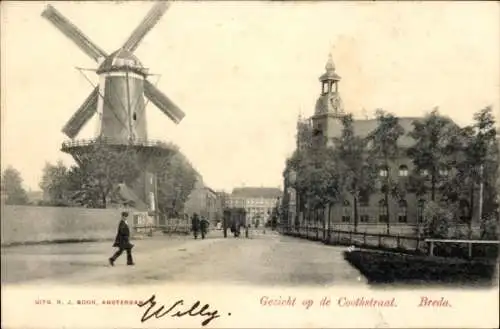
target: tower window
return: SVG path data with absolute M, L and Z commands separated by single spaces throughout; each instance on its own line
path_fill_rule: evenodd
M 323 94 L 327 94 L 330 90 L 329 89 L 329 82 L 325 81 L 324 83 L 323 81 Z
M 136 121 L 137 119 L 136 112 L 134 112 L 133 115 L 133 120 Z

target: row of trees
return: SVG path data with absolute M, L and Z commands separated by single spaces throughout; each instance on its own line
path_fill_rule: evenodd
M 498 213 L 497 190 L 495 184 L 498 180 L 499 150 L 492 108 L 488 107 L 474 114 L 474 124 L 463 128 L 459 127 L 451 119 L 440 115 L 437 108 L 420 120 L 415 120 L 411 131 L 405 132 L 397 117 L 380 110 L 376 112 L 378 126 L 366 136 L 355 135 L 353 117 L 349 115 L 342 118 L 342 132 L 340 137 L 334 139 L 332 148 L 326 147 L 324 141 L 319 141 L 309 125 L 299 125 L 298 140 L 298 148 L 288 160 L 284 174 L 286 179 L 292 171 L 297 178 L 288 184 L 298 192 L 301 209 L 324 209 L 342 202 L 349 196 L 353 201 L 354 223 L 356 228 L 359 218 L 358 210 L 360 198 L 369 196 L 381 188 L 388 217 L 386 230 L 394 219 L 389 218 L 390 214 L 391 199 L 399 200 L 404 199 L 407 193 L 414 193 L 419 197 L 425 197 L 434 203 L 446 203 L 446 208 L 451 209 L 462 200 L 468 200 L 468 216 L 470 225 L 474 207 L 480 201 L 476 199 L 478 188 L 484 192 L 481 196 L 483 201 L 480 206 L 483 219 Z M 413 165 L 407 180 L 394 179 L 390 169 L 392 162 L 401 157 L 408 157 Z M 413 139 L 411 145 L 401 147 L 401 137 Z
M 55 164 L 47 163 L 44 168 L 42 178 L 39 185 L 45 196 L 44 204 L 55 206 L 82 206 L 94 208 L 106 208 L 109 203 L 120 202 L 120 196 L 118 192 L 118 184 L 123 183 L 128 186 L 135 186 L 142 172 L 140 155 L 132 148 L 119 149 L 102 143 L 96 143 L 84 154 L 79 157 L 79 165 L 67 167 L 60 161 Z M 171 155 L 154 157 L 149 164 L 149 169 L 157 175 L 158 205 L 160 212 L 168 216 L 174 216 L 182 213 L 183 207 L 186 200 L 193 188 L 196 180 L 196 172 L 184 156 L 177 150 Z

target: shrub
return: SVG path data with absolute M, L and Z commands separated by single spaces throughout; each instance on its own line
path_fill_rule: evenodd
M 498 234 L 499 230 L 499 226 L 498 215 L 496 214 L 492 214 L 488 218 L 481 222 L 481 238 L 487 240 L 496 240 L 499 238 Z
M 429 202 L 424 209 L 424 220 L 422 224 L 423 233 L 425 237 L 443 239 L 451 237 L 450 228 L 454 221 L 457 210 L 457 206 L 453 204 L 449 205 L 445 208 L 441 206 L 435 202 Z

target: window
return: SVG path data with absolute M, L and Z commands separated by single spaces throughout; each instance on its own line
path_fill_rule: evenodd
M 427 169 L 424 169 L 420 171 L 420 175 L 424 177 L 428 176 L 429 174 Z
M 348 200 L 344 200 L 343 204 L 342 217 L 342 222 L 350 222 L 350 218 L 351 212 L 350 204 Z
M 324 82 L 323 85 L 323 94 L 325 94 L 329 92 L 329 84 L 328 82 Z
M 388 209 L 387 202 L 383 199 L 379 201 L 379 222 L 388 222 Z
M 399 176 L 402 177 L 407 177 L 408 175 L 408 167 L 405 165 L 401 165 L 399 168 Z
M 462 222 L 467 223 L 469 222 L 470 216 L 470 208 L 469 203 L 467 200 L 461 199 L 459 202 L 459 218 Z
M 419 199 L 417 203 L 417 218 L 419 223 L 423 222 L 424 216 L 424 212 L 425 200 L 423 199 Z
M 369 222 L 369 215 L 365 214 L 361 214 L 363 215 L 360 215 L 360 222 L 365 222 L 363 223 Z
M 317 136 L 322 135 L 322 127 L 319 123 L 316 128 L 313 131 L 313 136 Z
M 382 167 L 379 171 L 379 176 L 382 177 L 387 177 L 388 175 L 388 169 L 386 167 Z
M 448 170 L 446 167 L 443 167 L 439 169 L 439 175 L 443 177 L 449 176 L 448 175 L 449 171 Z
M 368 207 L 369 205 L 369 194 L 365 191 L 361 191 L 359 197 L 359 203 L 361 207 Z
M 399 201 L 398 218 L 398 222 L 402 223 L 406 223 L 407 221 L 407 204 L 406 200 L 401 200 Z

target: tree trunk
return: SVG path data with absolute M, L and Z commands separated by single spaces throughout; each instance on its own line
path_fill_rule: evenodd
M 387 234 L 390 234 L 390 219 L 389 202 L 389 194 L 388 187 L 385 192 L 385 196 L 386 210 L 386 221 L 387 219 L 386 228 Z
M 358 222 L 358 197 L 356 196 L 354 196 L 354 228 L 354 232 L 357 232 Z
M 326 239 L 327 234 L 326 229 L 326 223 L 325 216 L 324 212 L 326 207 L 324 206 L 323 206 L 322 210 L 321 214 L 322 212 L 322 220 L 323 236 L 323 241 L 327 240 Z
M 104 193 L 102 193 L 102 204 L 103 208 L 106 208 L 107 206 L 106 194 Z
M 431 182 L 431 199 L 434 203 L 435 202 L 436 192 L 435 194 L 436 186 L 436 181 L 435 172 L 432 173 Z
M 327 238 L 328 236 L 328 241 L 330 241 L 331 235 L 331 203 L 328 203 L 328 231 Z
M 474 204 L 475 200 L 474 195 L 474 186 L 472 183 L 470 191 L 470 199 L 468 225 L 468 238 L 471 239 L 472 233 L 472 223 L 474 212 Z
M 386 221 L 387 219 L 386 228 L 387 234 L 390 234 L 390 221 L 389 200 L 389 195 L 390 185 L 389 187 L 390 179 L 390 174 L 388 162 L 388 157 L 386 153 L 384 152 L 385 167 L 387 171 L 386 182 L 386 188 L 384 192 L 385 196 L 386 210 Z M 384 148 L 385 152 L 386 148 Z

